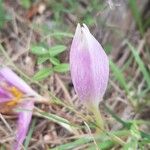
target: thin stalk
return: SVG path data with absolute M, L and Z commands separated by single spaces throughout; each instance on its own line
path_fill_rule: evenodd
M 93 114 L 94 114 L 94 119 L 95 117 L 96 124 L 98 127 L 96 129 L 96 133 L 99 133 L 100 131 L 100 133 L 104 131 L 104 122 L 101 114 L 99 110 L 99 106 L 97 105 L 93 105 L 95 104 L 91 105 L 91 108 L 90 109 Z
M 122 139 L 112 134 L 111 134 L 105 130 L 104 120 L 103 119 L 99 109 L 99 105 L 93 105 L 95 104 L 89 106 L 92 107 L 90 109 L 92 113 L 93 113 L 95 118 L 96 124 L 98 127 L 96 129 L 96 134 L 101 134 L 106 132 L 108 135 L 112 140 L 112 141 L 116 142 L 121 145 L 124 145 L 125 143 Z

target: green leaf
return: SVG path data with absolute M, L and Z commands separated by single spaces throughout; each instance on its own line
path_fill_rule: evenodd
M 57 58 L 53 57 L 52 57 L 49 59 L 52 64 L 55 65 L 59 65 L 60 63 L 60 62 Z
M 150 75 L 147 70 L 144 63 L 140 57 L 137 50 L 127 41 L 127 43 L 135 59 L 135 60 L 139 66 L 139 68 L 143 75 L 145 80 L 146 81 L 149 88 L 150 88 Z
M 44 68 L 42 69 L 36 73 L 33 77 L 33 79 L 38 81 L 41 80 L 45 79 L 47 77 L 53 73 L 53 70 L 50 68 Z
M 51 57 L 52 55 L 52 57 L 57 55 L 61 53 L 66 50 L 66 46 L 62 45 L 56 45 L 58 46 L 54 46 L 50 48 L 49 49 L 49 53 Z
M 23 7 L 27 9 L 30 8 L 31 4 L 31 0 L 20 0 L 20 3 Z
M 46 61 L 51 57 L 48 56 L 41 56 L 43 57 L 38 57 L 37 63 L 40 64 L 44 63 Z
M 41 46 L 36 46 L 38 45 L 34 46 L 34 44 L 31 48 L 31 53 L 32 53 L 39 56 L 47 55 L 48 53 L 48 52 L 45 48 Z
M 53 68 L 54 70 L 54 71 L 63 73 L 64 72 L 70 71 L 69 70 L 69 64 L 63 63 L 59 65 L 58 65 Z

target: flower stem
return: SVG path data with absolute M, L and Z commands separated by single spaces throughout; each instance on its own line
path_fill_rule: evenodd
M 95 118 L 96 124 L 98 127 L 96 129 L 96 133 L 102 132 L 101 133 L 104 131 L 104 123 L 103 119 L 99 110 L 99 106 L 98 105 L 94 105 L 94 103 L 91 108 L 91 112 L 93 113 Z

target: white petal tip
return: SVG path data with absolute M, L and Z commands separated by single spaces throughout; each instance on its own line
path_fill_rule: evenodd
M 80 37 L 82 29 L 81 31 L 81 26 L 78 22 L 76 29 L 74 37 L 76 39 L 78 37 Z
M 89 30 L 86 24 L 83 23 L 83 27 L 87 30 L 89 31 Z
M 81 32 L 81 26 L 78 22 L 76 29 L 76 32 Z

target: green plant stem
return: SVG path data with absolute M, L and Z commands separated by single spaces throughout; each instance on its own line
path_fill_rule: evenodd
M 102 133 L 104 130 L 104 122 L 101 114 L 99 110 L 99 106 L 97 105 L 92 104 L 90 110 L 91 108 L 91 111 L 94 115 L 97 127 L 96 129 L 96 133 Z
M 95 119 L 97 127 L 96 130 L 96 134 L 101 134 L 105 133 L 105 131 L 109 136 L 110 138 L 111 136 L 112 141 L 119 143 L 120 145 L 124 145 L 125 143 L 122 139 L 114 135 L 109 133 L 110 132 L 106 132 L 104 122 L 103 118 L 102 118 L 99 108 L 99 106 L 94 104 L 92 105 L 90 105 L 91 112 L 94 114 Z

